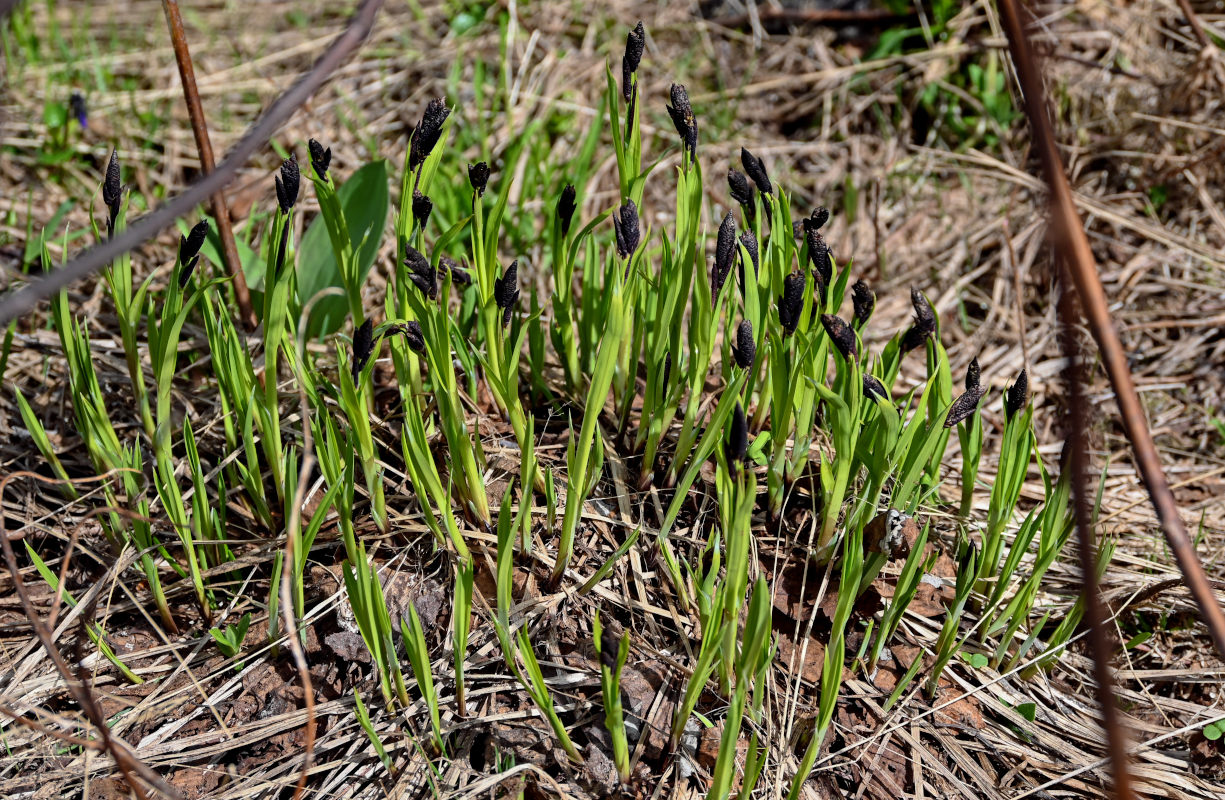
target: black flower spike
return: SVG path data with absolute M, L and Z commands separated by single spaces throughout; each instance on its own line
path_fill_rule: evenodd
M 873 396 L 888 400 L 889 394 L 885 386 L 873 375 L 866 372 L 863 376 L 863 391 L 865 396 L 869 397 Z
M 436 271 L 427 258 L 414 248 L 406 245 L 406 255 L 404 262 L 409 270 L 409 278 L 418 289 L 430 299 L 437 298 Z
M 981 372 L 979 363 L 976 356 L 967 367 L 964 383 L 965 388 L 967 392 L 975 392 L 982 393 L 981 382 Z
M 669 384 L 670 374 L 672 370 L 673 362 L 671 353 L 665 353 L 665 359 L 662 380 L 662 393 L 665 398 Z
M 69 106 L 71 115 L 77 120 L 82 129 L 88 129 L 88 110 L 85 98 L 79 91 L 73 91 L 70 97 Z
M 824 313 L 821 317 L 822 324 L 828 334 L 843 357 L 849 361 L 856 359 L 858 352 L 858 346 L 853 329 L 837 316 Z
M 417 170 L 431 153 L 441 137 L 442 127 L 450 112 L 442 99 L 433 99 L 427 105 L 422 118 L 412 135 L 409 167 L 411 172 Z
M 615 670 L 619 654 L 620 644 L 620 639 L 613 632 L 610 627 L 603 627 L 600 639 L 600 661 L 602 666 L 611 670 Z M 639 29 L 641 29 L 641 23 L 639 23 Z
M 298 197 L 300 186 L 300 173 L 295 154 L 291 154 L 290 158 L 282 162 L 279 174 L 275 178 L 278 203 L 282 212 L 287 215 L 292 211 Z
M 761 194 L 772 194 L 772 185 L 762 160 L 743 147 L 741 153 L 741 161 L 746 173 L 754 182 Z
M 199 256 L 195 255 L 188 262 L 180 264 L 177 281 L 180 292 L 185 289 L 199 261 Z
M 418 228 L 424 229 L 432 212 L 433 204 L 430 198 L 414 188 L 412 203 L 412 213 Z
M 667 110 L 681 139 L 684 146 L 692 158 L 696 158 L 696 151 L 698 132 L 697 123 L 684 85 L 678 84 L 672 84 L 670 91 L 671 105 L 667 106 Z
M 822 286 L 826 287 L 831 283 L 833 274 L 829 248 L 822 235 L 815 229 L 810 229 L 805 233 L 808 246 L 808 257 L 814 269 L 821 279 Z
M 320 180 L 326 180 L 332 154 L 330 148 L 326 148 L 319 142 L 313 138 L 308 141 L 308 149 L 310 156 L 312 167 Z
M 711 281 L 712 306 L 716 300 L 732 268 L 737 250 L 736 225 L 733 213 L 729 212 L 721 223 L 717 238 L 716 255 Z
M 737 328 L 736 343 L 732 348 L 733 355 L 736 363 L 741 369 L 750 369 L 755 359 L 756 351 L 752 325 L 750 320 L 744 318 Z
M 976 410 L 984 392 L 980 382 L 980 368 L 977 358 L 974 358 L 968 366 L 966 371 L 965 382 L 966 391 L 953 402 L 945 421 L 945 427 L 950 428 L 973 415 Z
M 425 340 L 423 330 L 418 322 L 414 320 L 411 320 L 399 327 L 399 332 L 404 335 L 406 341 L 410 349 L 414 352 L 420 354 L 425 352 Z
M 876 298 L 866 281 L 860 279 L 852 286 L 852 299 L 854 311 L 854 323 L 859 328 L 864 327 L 873 313 Z
M 470 184 L 478 196 L 483 196 L 490 176 L 490 169 L 487 162 L 481 161 L 474 165 L 468 164 L 468 173 Z
M 517 272 L 518 266 L 516 259 L 503 273 L 501 278 L 494 280 L 494 298 L 498 307 L 504 309 L 512 306 L 515 297 L 518 293 L 517 280 Z
M 561 224 L 561 231 L 563 236 L 567 235 L 570 229 L 575 211 L 577 210 L 576 197 L 576 191 L 574 186 L 568 184 L 564 188 L 557 202 L 556 209 L 556 215 Z
M 740 243 L 749 254 L 753 268 L 753 278 L 755 281 L 760 268 L 759 244 L 752 230 L 746 230 L 739 239 Z M 746 287 L 746 274 L 744 261 L 742 256 L 739 262 L 739 277 L 742 296 L 747 296 Z
M 467 286 L 471 285 L 472 281 L 471 275 L 448 256 L 442 255 L 440 258 L 439 268 L 437 271 L 437 278 L 440 285 L 446 275 L 450 274 L 453 285 Z
M 755 214 L 755 197 L 745 174 L 733 168 L 728 169 L 728 182 L 731 196 L 743 209 L 748 218 L 753 218 Z
M 120 207 L 122 189 L 121 178 L 121 170 L 117 154 L 117 150 L 113 150 L 109 160 L 102 189 L 103 200 L 109 211 L 109 228 L 113 229 Z
M 637 71 L 644 51 L 645 35 L 643 24 L 640 20 L 628 34 L 622 64 L 622 88 L 624 100 L 629 103 L 632 93 L 632 77 Z
M 1008 389 L 1005 396 L 1005 405 L 1006 417 L 1009 419 L 1025 408 L 1028 402 L 1028 382 L 1027 371 L 1023 368 L 1015 381 Z
M 741 405 L 737 402 L 731 421 L 729 438 L 725 445 L 725 453 L 729 467 L 734 464 L 743 463 L 747 456 L 748 448 L 748 429 L 746 417 Z
M 180 239 L 179 264 L 185 264 L 193 260 L 200 251 L 209 230 L 209 224 L 207 220 L 202 220 L 194 226 L 186 237 L 181 235 Z
M 818 230 L 823 227 L 829 219 L 830 213 L 827 208 L 823 206 L 818 206 L 811 214 L 808 218 L 802 220 L 805 231 L 814 230 Z
M 923 294 L 916 288 L 912 288 L 911 294 L 912 304 L 915 310 L 914 323 L 903 336 L 900 345 L 903 353 L 922 347 L 926 341 L 936 332 L 936 317 L 934 311 Z
M 783 293 L 778 304 L 780 322 L 786 335 L 794 334 L 798 324 L 804 301 L 804 289 L 805 279 L 803 273 L 793 272 L 784 279 Z
M 361 374 L 374 350 L 373 331 L 373 320 L 368 318 L 356 331 L 353 338 L 352 365 L 352 374 L 355 386 L 358 382 Z
M 635 202 L 630 198 L 613 217 L 616 242 L 618 254 L 624 259 L 630 258 L 637 249 L 640 243 L 640 232 L 638 212 Z

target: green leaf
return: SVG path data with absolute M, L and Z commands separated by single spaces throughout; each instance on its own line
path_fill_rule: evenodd
M 1018 713 L 1030 722 L 1034 722 L 1036 717 L 1036 703 L 1030 702 L 1018 704 L 1015 709 Z
M 347 224 L 357 264 L 358 284 L 362 283 L 374 262 L 385 229 L 389 207 L 388 176 L 386 162 L 379 160 L 363 166 L 339 187 L 337 193 Z M 298 248 L 298 298 L 303 305 L 321 291 L 333 287 L 344 289 L 342 276 L 329 240 L 323 216 L 317 216 L 308 228 Z M 320 298 L 313 307 L 307 334 L 314 339 L 339 330 L 349 312 L 344 293 Z
M 1204 735 L 1208 740 L 1215 741 L 1221 739 L 1225 732 L 1225 721 L 1218 721 L 1206 726 L 1203 731 Z

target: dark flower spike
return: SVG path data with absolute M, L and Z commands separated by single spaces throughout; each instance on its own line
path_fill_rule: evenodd
M 290 158 L 282 162 L 279 174 L 275 178 L 276 189 L 279 205 L 282 212 L 287 215 L 292 211 L 298 197 L 300 186 L 300 173 L 295 154 L 291 154 Z
M 965 378 L 966 391 L 953 402 L 945 421 L 945 427 L 950 428 L 973 415 L 976 410 L 984 392 L 980 382 L 980 370 L 977 358 L 974 358 L 968 366 Z
M 725 453 L 729 467 L 736 463 L 743 463 L 747 456 L 748 448 L 748 430 L 747 421 L 742 406 L 737 402 L 731 421 L 729 438 L 725 446 Z
M 439 267 L 437 271 L 437 278 L 440 284 L 444 279 L 447 274 L 450 274 L 453 285 L 468 286 L 472 283 L 471 275 L 464 269 L 460 268 L 458 264 L 448 256 L 442 255 L 440 259 Z
M 672 370 L 673 362 L 671 353 L 666 353 L 665 358 L 662 381 L 662 392 L 664 397 L 666 397 L 667 389 L 669 383 L 670 375 Z
M 671 105 L 666 107 L 685 148 L 692 158 L 696 158 L 696 149 L 698 132 L 696 118 L 693 112 L 685 87 L 680 84 L 672 84 L 670 91 Z
M 640 243 L 640 232 L 638 212 L 635 202 L 630 198 L 613 216 L 616 243 L 618 254 L 624 259 L 630 258 L 637 249 Z
M 181 235 L 180 239 L 179 264 L 185 264 L 193 260 L 200 251 L 209 229 L 209 224 L 207 220 L 202 220 L 194 226 L 186 237 Z
M 494 280 L 494 298 L 498 308 L 505 309 L 513 306 L 514 300 L 518 293 L 517 280 L 517 259 L 503 272 L 501 278 Z
M 433 204 L 430 198 L 422 193 L 418 190 L 414 189 L 412 197 L 412 214 L 418 228 L 423 229 L 425 228 L 433 208 Z
M 373 333 L 373 320 L 368 318 L 355 332 L 353 340 L 353 346 L 352 374 L 355 386 L 358 382 L 361 374 L 369 360 L 374 348 Z
M 71 114 L 78 122 L 82 129 L 88 129 L 88 111 L 86 101 L 83 95 L 78 91 L 73 91 L 70 97 L 69 105 Z
M 866 325 L 873 312 L 876 298 L 866 281 L 860 279 L 852 286 L 852 298 L 855 324 L 861 328 Z
M 830 213 L 826 207 L 820 206 L 815 209 L 808 218 L 802 220 L 805 231 L 818 230 L 823 227 L 829 219 Z
M 935 333 L 936 327 L 936 319 L 934 311 L 923 294 L 916 288 L 912 288 L 911 294 L 912 304 L 915 310 L 914 323 L 903 336 L 900 345 L 903 353 L 923 346 L 927 339 Z
M 976 392 L 982 395 L 980 366 L 977 358 L 975 356 L 970 363 L 967 368 L 964 385 L 967 392 Z
M 632 92 L 632 77 L 637 71 L 644 51 L 645 35 L 643 24 L 640 20 L 628 34 L 622 64 L 622 86 L 623 96 L 627 103 L 630 101 Z
M 197 255 L 186 262 L 180 264 L 177 282 L 180 291 L 185 289 L 199 261 L 199 256 Z
M 761 193 L 766 194 L 772 194 L 772 185 L 762 160 L 743 147 L 741 153 L 741 161 L 746 173 L 754 182 Z
M 620 639 L 615 635 L 610 627 L 603 627 L 600 639 L 600 661 L 602 666 L 614 671 L 619 654 L 620 644 Z M 641 23 L 639 23 L 639 29 L 641 29 Z
M 308 141 L 308 149 L 310 156 L 312 167 L 320 180 L 326 180 L 332 154 L 330 148 L 326 148 L 319 142 L 313 138 Z
M 854 360 L 859 352 L 854 330 L 837 316 L 824 313 L 821 317 L 822 325 L 842 356 L 849 361 Z
M 756 351 L 751 320 L 743 319 L 737 329 L 736 342 L 731 349 L 736 363 L 741 369 L 750 369 L 755 359 Z
M 887 400 L 889 399 L 889 394 L 885 386 L 876 377 L 869 373 L 864 373 L 863 378 L 863 391 L 865 396 L 870 397 L 878 397 Z
M 1026 371 L 1023 367 L 1015 382 L 1008 389 L 1005 396 L 1005 405 L 1006 417 L 1010 419 L 1021 410 L 1025 408 L 1028 402 L 1028 380 Z
M 103 199 L 109 211 L 109 225 L 112 229 L 119 213 L 122 192 L 121 171 L 117 154 L 117 150 L 113 150 L 108 163 L 102 190 Z
M 803 273 L 793 272 L 784 279 L 783 293 L 778 304 L 780 322 L 786 335 L 794 334 L 798 324 L 804 301 L 804 291 L 805 279 Z
M 437 298 L 436 271 L 427 258 L 414 248 L 406 245 L 406 255 L 404 262 L 409 270 L 409 280 L 424 294 L 430 299 Z
M 808 257 L 814 269 L 821 279 L 822 286 L 826 287 L 832 282 L 833 272 L 829 248 L 822 235 L 814 228 L 806 231 L 806 237 L 808 248 Z
M 714 304 L 732 268 L 737 250 L 736 225 L 733 213 L 729 212 L 721 223 L 717 238 L 715 262 L 711 278 L 712 305 Z
M 418 322 L 414 320 L 411 320 L 399 327 L 399 332 L 403 334 L 410 350 L 421 355 L 425 350 L 425 342 L 423 330 Z
M 431 153 L 441 137 L 442 127 L 450 112 L 442 99 L 433 99 L 427 105 L 422 118 L 412 135 L 409 168 L 411 172 L 417 170 Z
M 481 161 L 474 165 L 468 164 L 468 173 L 470 184 L 478 196 L 483 196 L 490 176 L 490 169 L 487 162 Z
M 760 268 L 759 244 L 752 230 L 747 230 L 740 237 L 739 242 L 749 254 L 753 268 L 753 277 L 755 281 Z M 739 261 L 739 277 L 742 296 L 747 296 L 746 289 L 746 275 L 743 257 Z
M 731 196 L 744 210 L 747 217 L 752 218 L 755 214 L 755 197 L 745 174 L 733 168 L 728 169 L 728 182 Z
M 556 206 L 556 214 L 561 224 L 561 230 L 563 236 L 567 235 L 570 229 L 574 214 L 577 208 L 576 201 L 576 191 L 574 186 L 568 184 L 563 189 Z

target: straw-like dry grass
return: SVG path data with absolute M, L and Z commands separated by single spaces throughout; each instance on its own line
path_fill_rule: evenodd
M 553 102 L 599 118 L 605 59 L 619 59 L 624 30 L 641 16 L 650 34 L 642 92 L 657 113 L 679 70 L 704 121 L 703 159 L 721 166 L 749 141 L 806 204 L 837 208 L 827 238 L 874 281 L 881 332 L 903 326 L 912 284 L 927 290 L 941 315 L 955 375 L 976 355 L 995 395 L 1024 366 L 1029 367 L 1043 455 L 1057 466 L 1065 421 L 1051 255 L 1044 244 L 1044 198 L 1020 119 L 991 150 L 957 150 L 957 143 L 914 134 L 914 98 L 923 85 L 948 79 L 971 54 L 1007 52 L 989 2 L 966 8 L 948 39 L 919 54 L 864 62 L 878 27 L 720 25 L 690 4 L 508 3 L 509 59 L 501 63 L 495 13 L 463 37 L 449 30 L 446 4 L 390 4 L 366 46 L 277 138 L 288 146 L 314 136 L 332 145 L 333 169 L 345 174 L 378 155 L 399 163 L 408 127 L 428 98 L 448 92 L 447 72 L 459 62 L 457 114 L 474 120 L 470 66 L 477 54 L 504 68 L 515 111 L 490 147 L 496 155 L 514 127 Z M 1217 419 L 1225 420 L 1225 194 L 1220 115 L 1225 53 L 1202 50 L 1173 0 L 1143 0 L 1125 6 L 1081 0 L 1043 7 L 1038 34 L 1066 161 L 1157 442 L 1210 577 L 1225 578 L 1225 462 Z M 148 681 L 133 688 L 96 655 L 86 664 L 114 732 L 188 797 L 287 797 L 301 767 L 301 688 L 288 661 L 260 650 L 237 672 L 206 638 L 174 639 L 140 605 L 140 587 L 124 584 L 93 523 L 46 485 L 18 479 L 0 497 L 6 527 L 62 555 L 73 542 L 68 581 L 98 620 L 123 619 L 112 640 Z M 880 712 L 896 672 L 850 679 L 810 797 L 1103 797 L 1103 740 L 1093 708 L 1090 664 L 1078 638 L 1051 672 L 1028 680 L 955 661 L 934 704 L 913 689 L 890 713 Z M 1205 722 L 1225 716 L 1224 667 L 1211 650 L 1135 476 L 1103 375 L 1092 371 L 1094 464 L 1106 473 L 1099 532 L 1119 543 L 1102 585 L 1122 642 L 1150 629 L 1152 637 L 1115 657 L 1119 699 L 1135 745 L 1134 774 L 1150 797 L 1217 798 L 1225 786 L 1225 747 L 1199 733 Z M 184 186 L 198 166 L 158 1 L 59 4 L 55 12 L 68 44 L 94 40 L 96 50 L 73 53 L 76 68 L 131 78 L 132 91 L 91 96 L 91 129 L 61 168 L 37 167 L 46 99 L 67 100 L 60 63 L 7 68 L 0 113 L 0 287 L 19 265 L 29 214 L 37 231 L 65 200 L 91 197 L 112 143 L 120 147 L 141 191 Z M 588 704 L 599 692 L 590 643 L 590 616 L 598 606 L 624 620 L 636 635 L 627 673 L 627 713 L 663 729 L 687 659 L 658 630 L 692 630 L 645 557 L 634 551 L 590 597 L 548 592 L 525 575 L 515 600 L 538 618 L 532 635 L 561 706 Z M 199 83 L 218 153 L 321 51 L 343 24 L 348 7 L 310 2 L 185 4 Z M 492 797 L 531 782 L 542 797 L 586 797 L 601 776 L 557 770 L 543 724 L 505 669 L 490 626 L 477 626 L 470 647 L 469 695 L 482 717 L 444 720 L 465 744 L 436 778 L 444 798 Z M 310 788 L 316 797 L 430 797 L 432 781 L 399 716 L 375 715 L 399 772 L 387 776 L 353 714 L 352 685 L 370 672 L 314 637 L 310 642 L 320 728 Z M 0 476 L 37 466 L 11 397 L 15 386 L 32 398 L 74 475 L 90 472 L 71 420 L 57 337 L 36 319 L 19 324 L 0 396 Z M 110 760 L 6 721 L 0 735 L 0 795 L 12 798 L 125 797 Z M 0 705 L 56 729 L 75 732 L 83 724 L 28 627 L 5 573 L 0 581 Z M 800 629 L 777 612 L 780 656 L 772 676 L 771 753 L 761 797 L 784 791 L 802 750 L 821 650 L 794 646 Z M 595 537 L 581 544 L 575 569 L 591 572 L 659 496 L 637 494 L 625 465 L 611 458 L 609 478 L 585 514 Z M 423 617 L 442 587 L 427 554 L 402 543 L 419 539 L 423 524 L 389 498 L 393 534 L 377 548 L 397 577 L 396 603 L 416 602 Z M 717 736 L 701 738 L 691 758 L 662 759 L 663 736 L 639 738 L 642 797 L 701 795 Z M 74 287 L 72 306 L 91 320 L 96 366 L 117 388 L 127 382 L 124 358 L 100 284 Z M 935 641 L 943 611 L 937 591 L 905 617 L 893 656 L 903 666 Z M 272 199 L 272 150 L 229 191 L 234 218 Z M 322 562 L 311 569 L 310 619 L 325 620 L 342 602 L 336 571 Z M 1067 608 L 1079 589 L 1076 561 L 1067 557 L 1049 573 L 1038 608 Z M 611 155 L 585 191 L 589 214 L 615 197 L 616 168 Z M 54 631 L 68 658 L 82 645 L 79 611 L 60 608 Z M 490 429 L 490 490 L 498 495 L 515 452 L 494 443 L 505 431 Z M 180 398 L 204 438 L 220 413 L 206 392 Z M 139 250 L 139 273 L 171 260 L 175 235 Z M 279 542 L 250 539 L 239 571 L 266 563 Z M 785 543 L 763 537 L 756 543 L 763 562 L 788 551 Z M 1225 15 L 1199 17 L 1210 35 L 1225 38 Z M 383 279 L 375 267 L 368 304 L 382 303 Z M 64 219 L 73 231 L 88 225 L 80 203 Z M 451 660 L 436 647 L 435 674 L 448 675 Z M 38 607 L 50 611 L 54 596 L 39 583 Z M 256 612 L 250 643 L 267 629 L 259 607 Z M 134 109 L 165 117 L 155 130 Z M 735 17 L 740 3 L 726 2 L 715 13 Z M 947 542 L 956 520 L 935 520 Z M 1036 703 L 1033 723 L 1013 708 Z M 515 765 L 496 774 L 493 753 Z M 561 447 L 541 455 L 564 465 Z M 487 569 L 477 590 L 491 599 Z M 987 409 L 988 436 L 1000 427 Z

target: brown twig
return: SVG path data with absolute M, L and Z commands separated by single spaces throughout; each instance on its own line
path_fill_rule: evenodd
M 1024 98 L 1035 146 L 1040 157 L 1050 193 L 1051 221 L 1050 238 L 1075 286 L 1088 326 L 1097 344 L 1119 408 L 1122 424 L 1135 456 L 1136 465 L 1147 490 L 1169 546 L 1200 611 L 1218 654 L 1225 658 L 1225 614 L 1218 603 L 1181 518 L 1152 437 L 1127 362 L 1127 358 L 1109 312 L 1106 297 L 1086 235 L 1074 205 L 1073 197 L 1056 144 L 1044 96 L 1042 81 L 1030 44 L 1026 37 L 1015 0 L 1000 0 L 999 6 Z
M 185 101 L 197 148 L 202 172 L 207 175 L 215 170 L 214 156 L 203 107 L 199 97 L 191 57 L 177 0 L 162 0 L 163 7 L 183 88 Z M 242 318 L 251 329 L 256 328 L 257 322 L 235 242 L 232 226 L 223 191 L 219 191 L 211 197 L 213 215 L 216 222 L 224 264 L 232 279 L 235 296 Z
M 67 264 L 24 288 L 0 297 L 0 326 L 34 309 L 38 304 L 74 282 L 95 273 L 120 255 L 148 240 L 199 204 L 223 189 L 249 157 L 266 144 L 274 133 L 322 84 L 330 75 L 368 36 L 383 0 L 363 0 L 350 22 L 308 72 L 283 93 L 252 126 L 214 172 L 205 175 L 191 187 L 155 211 L 137 220 L 121 235 L 92 247 Z
M 1206 49 L 1210 48 L 1212 45 L 1197 16 L 1190 4 L 1189 0 L 1178 0 L 1179 7 L 1183 12 L 1201 48 Z

